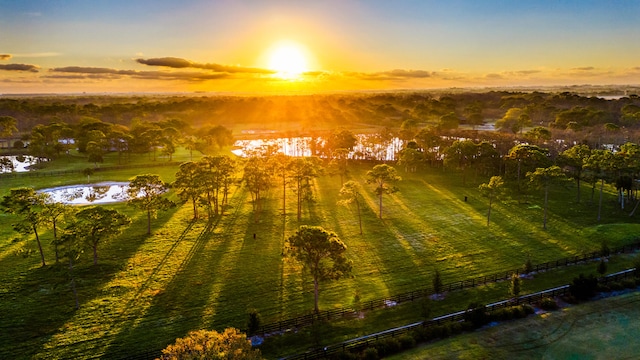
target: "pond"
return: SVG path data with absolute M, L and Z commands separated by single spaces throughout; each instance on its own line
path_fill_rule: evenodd
M 82 185 L 74 185 L 51 188 L 39 190 L 40 193 L 46 193 L 50 195 L 53 201 L 68 204 L 76 205 L 99 204 L 127 201 L 128 199 L 127 191 L 128 187 L 128 182 L 101 182 L 101 183 Z
M 0 156 L 0 159 L 6 159 L 10 160 L 13 166 L 13 169 L 7 168 L 0 166 L 0 173 L 17 172 L 25 172 L 30 170 L 29 167 L 40 162 L 47 161 L 43 158 L 38 158 L 33 156 L 15 155 L 10 156 Z
M 318 150 L 326 144 L 324 138 L 300 137 L 291 137 L 289 138 L 261 139 L 253 140 L 237 140 L 232 151 L 235 155 L 243 157 L 257 151 L 265 150 L 273 147 L 276 151 L 292 157 L 309 156 L 314 155 L 314 149 Z M 358 142 L 352 151 L 348 154 L 348 158 L 353 159 L 373 159 L 389 161 L 396 160 L 396 153 L 403 148 L 403 140 L 396 137 L 392 138 L 382 144 L 373 136 L 362 134 L 355 134 Z

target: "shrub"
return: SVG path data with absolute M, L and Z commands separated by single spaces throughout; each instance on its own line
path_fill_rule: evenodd
M 530 258 L 528 256 L 527 260 L 524 265 L 523 272 L 526 274 L 531 273 L 533 270 L 533 265 Z
M 380 340 L 375 343 L 375 347 L 377 350 L 378 355 L 382 357 L 394 354 L 400 352 L 402 349 L 400 342 L 396 338 L 390 337 L 392 338 L 386 338 Z
M 362 359 L 365 360 L 378 360 L 379 358 L 378 352 L 376 348 L 372 347 L 369 347 L 365 349 L 362 354 Z
M 416 340 L 410 335 L 408 334 L 404 334 L 398 338 L 398 340 L 400 344 L 402 349 L 405 350 L 413 348 L 416 344 Z
M 332 356 L 333 359 L 340 360 L 357 360 L 358 358 L 359 357 L 355 354 L 349 351 L 346 351 L 346 350 Z
M 522 304 L 521 306 L 524 311 L 525 315 L 528 315 L 535 314 L 535 309 L 529 304 Z
M 464 319 L 466 322 L 470 322 L 476 329 L 488 323 L 489 319 L 487 314 L 485 305 L 477 303 L 471 303 L 468 307 L 467 311 L 465 312 Z
M 601 258 L 597 268 L 597 272 L 601 275 L 604 275 L 607 271 L 607 263 L 606 263 L 604 258 Z
M 603 257 L 608 257 L 610 254 L 610 250 L 606 241 L 607 240 L 603 240 L 601 244 L 600 255 Z
M 610 292 L 611 291 L 619 291 L 624 289 L 624 287 L 621 282 L 611 282 L 613 283 L 609 283 Z
M 545 310 L 557 310 L 559 307 L 555 299 L 548 297 L 544 298 L 540 301 L 540 307 Z
M 255 309 L 251 309 L 248 314 L 248 320 L 247 324 L 248 334 L 251 335 L 255 335 L 259 330 L 261 326 L 261 317 L 257 310 Z
M 580 274 L 578 278 L 574 278 L 569 290 L 572 296 L 573 296 L 578 300 L 586 300 L 594 296 L 596 293 L 598 282 L 594 275 L 592 274 L 587 277 L 584 276 L 584 274 Z
M 433 281 L 433 285 L 434 291 L 436 294 L 440 294 L 442 291 L 443 285 L 442 280 L 440 274 L 440 272 L 436 269 L 434 274 Z
M 624 288 L 632 289 L 636 287 L 636 283 L 634 279 L 623 279 L 621 283 Z

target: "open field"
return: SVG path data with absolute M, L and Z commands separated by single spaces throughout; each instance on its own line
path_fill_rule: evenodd
M 9 215 L 0 213 L 0 310 L 3 314 L 0 358 L 120 358 L 127 354 L 157 351 L 193 329 L 204 328 L 246 327 L 247 311 L 255 307 L 267 323 L 307 313 L 313 308 L 313 285 L 285 253 L 285 239 L 302 224 L 320 225 L 337 233 L 349 248 L 347 256 L 354 261 L 354 277 L 321 285 L 320 309 L 353 306 L 356 293 L 364 301 L 430 286 L 434 270 L 440 270 L 444 283 L 521 267 L 528 254 L 535 263 L 598 250 L 604 238 L 611 248 L 633 242 L 640 234 L 638 222 L 615 207 L 614 195 L 608 192 L 603 220 L 596 224 L 596 205 L 589 203 L 586 187 L 582 204 L 574 203 L 575 188 L 559 189 L 551 194 L 548 230 L 542 230 L 541 195 L 533 191 L 524 203 L 507 200 L 494 204 L 491 226 L 486 226 L 486 200 L 480 197 L 476 187 L 484 178 L 464 185 L 458 175 L 437 169 L 404 174 L 397 193 L 384 196 L 383 220 L 377 219 L 377 199 L 371 186 L 365 184 L 365 174 L 374 164 L 352 164 L 351 178 L 363 184 L 366 205 L 363 210 L 364 235 L 359 235 L 357 216 L 348 208 L 336 206 L 340 178 L 324 176 L 314 181 L 315 202 L 305 205 L 301 223 L 296 220 L 293 192 L 288 192 L 286 217 L 282 216 L 280 187 L 270 190 L 264 211 L 255 222 L 248 190 L 236 186 L 230 195 L 230 207 L 223 217 L 193 221 L 189 203 L 163 213 L 153 221 L 153 234 L 147 237 L 144 214 L 124 205 L 109 205 L 132 216 L 133 223 L 122 236 L 100 247 L 99 266 L 93 266 L 87 253 L 81 258 L 74 271 L 81 303 L 80 310 L 74 310 L 67 267 L 58 264 L 40 268 L 38 256 L 15 256 L 22 249 L 36 249 L 33 239 L 26 241 L 11 229 Z M 362 324 L 340 323 L 331 329 L 336 337 L 325 339 L 330 342 L 397 325 L 412 319 L 394 313 L 406 310 L 394 309 L 373 315 Z M 177 169 L 168 167 L 141 168 L 99 172 L 91 177 L 97 181 L 127 179 L 138 173 L 157 173 L 170 182 Z M 81 174 L 61 177 L 28 179 L 37 187 L 87 181 Z M 507 295 L 502 283 L 486 287 L 471 296 L 488 299 Z M 565 278 L 539 276 L 540 288 L 570 281 L 573 272 Z M 6 194 L 9 188 L 25 184 L 23 177 L 0 182 L 0 193 Z M 46 245 L 52 235 L 46 231 L 43 235 L 48 263 L 53 264 L 52 246 Z M 451 294 L 451 303 L 467 305 L 470 294 Z M 265 344 L 270 356 L 283 355 L 284 346 Z M 302 334 L 300 339 L 290 339 L 300 348 L 312 346 Z M 418 303 L 409 312 L 419 318 Z M 444 303 L 437 312 L 448 310 Z M 525 284 L 524 291 L 534 291 Z
M 637 337 L 640 326 L 640 293 L 634 292 L 628 294 L 586 303 L 530 317 L 526 319 L 507 322 L 480 330 L 422 346 L 416 349 L 388 358 L 391 359 L 510 359 L 582 359 L 634 359 L 640 351 L 640 342 Z

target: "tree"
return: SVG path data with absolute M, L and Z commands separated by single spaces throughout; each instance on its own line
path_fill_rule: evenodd
M 236 170 L 235 163 L 231 158 L 226 156 L 206 156 L 198 162 L 202 179 L 203 191 L 202 200 L 207 207 L 210 217 L 224 211 L 224 206 L 226 203 L 229 188 L 234 179 L 234 175 Z
M 544 188 L 544 212 L 543 227 L 546 231 L 547 216 L 548 208 L 548 196 L 549 188 L 552 183 L 565 178 L 563 172 L 559 167 L 555 165 L 547 168 L 537 168 L 535 172 L 531 172 L 527 173 L 527 177 L 529 177 L 531 183 L 538 187 Z
M 345 183 L 340 190 L 339 194 L 343 199 L 338 202 L 341 205 L 347 206 L 352 203 L 355 203 L 359 222 L 360 235 L 363 235 L 361 214 L 360 205 L 360 201 L 362 197 L 360 186 L 356 181 L 350 180 Z
M 162 352 L 161 360 L 197 360 L 201 359 L 214 360 L 258 360 L 263 359 L 259 350 L 252 348 L 251 343 L 244 334 L 234 328 L 227 328 L 222 334 L 214 330 L 209 331 L 205 330 L 191 331 L 186 337 L 176 339 L 175 343 L 167 346 Z
M 577 191 L 577 202 L 580 203 L 580 183 L 583 177 L 583 172 L 585 165 L 585 163 L 591 154 L 591 150 L 587 145 L 579 144 L 568 149 L 559 154 L 557 161 L 558 165 L 563 168 L 568 176 L 576 181 Z
M 451 165 L 462 170 L 463 184 L 466 184 L 466 170 L 471 164 L 477 152 L 477 146 L 472 140 L 457 140 L 445 150 L 446 157 L 445 158 L 445 166 Z
M 10 116 L 0 116 L 0 137 L 6 137 L 10 136 L 14 133 L 18 132 L 18 130 L 16 126 L 18 121 L 14 118 Z
M 416 172 L 419 165 L 423 162 L 424 156 L 422 152 L 417 147 L 417 143 L 414 141 L 410 141 L 405 148 L 401 150 L 399 154 L 398 165 L 403 166 L 406 173 L 407 172 Z
M 319 312 L 318 302 L 319 292 L 319 285 L 320 281 L 336 280 L 350 273 L 352 264 L 344 255 L 347 249 L 346 245 L 341 241 L 335 233 L 326 230 L 321 227 L 304 225 L 300 227 L 298 231 L 288 239 L 292 254 L 294 259 L 302 263 L 304 267 L 308 270 L 313 278 L 314 286 L 314 308 L 315 312 Z
M 487 215 L 487 226 L 489 226 L 493 200 L 497 198 L 501 194 L 504 183 L 501 176 L 493 176 L 488 183 L 480 184 L 479 189 L 483 196 L 487 197 L 489 200 L 489 205 Z
M 55 260 L 57 264 L 59 261 L 59 250 L 60 240 L 58 237 L 58 226 L 61 221 L 68 215 L 73 211 L 73 207 L 70 205 L 54 201 L 49 195 L 44 199 L 42 211 L 42 215 L 44 220 L 52 225 L 53 235 L 54 239 L 53 241 L 55 252 Z
M 156 216 L 158 210 L 166 210 L 175 205 L 171 200 L 161 197 L 168 189 L 168 185 L 161 180 L 158 174 L 144 174 L 138 175 L 131 179 L 127 189 L 127 193 L 129 197 L 128 204 L 136 208 L 146 211 L 147 215 L 147 234 L 151 234 L 151 218 Z
M 438 269 L 436 269 L 432 280 L 432 284 L 434 289 L 434 293 L 436 294 L 440 294 L 441 293 L 443 289 L 443 285 L 441 277 L 441 275 Z
M 42 214 L 42 211 L 47 195 L 38 193 L 32 188 L 24 187 L 10 190 L 10 194 L 4 196 L 0 206 L 2 206 L 5 212 L 19 216 L 19 221 L 13 224 L 14 231 L 24 234 L 34 233 L 38 248 L 40 253 L 42 266 L 46 266 L 44 254 L 38 230 L 38 226 L 42 224 L 45 220 Z
M 198 202 L 203 189 L 203 180 L 201 168 L 199 165 L 193 162 L 187 162 L 180 165 L 179 169 L 175 176 L 175 180 L 173 186 L 177 191 L 178 196 L 184 201 L 191 201 L 193 206 L 194 219 L 198 219 Z
M 75 214 L 73 222 L 67 227 L 67 231 L 71 236 L 84 242 L 91 247 L 93 254 L 93 263 L 97 266 L 98 260 L 98 245 L 107 241 L 119 234 L 131 221 L 128 216 L 121 213 L 116 210 L 103 207 L 89 207 L 81 210 Z
M 520 295 L 521 290 L 521 286 L 522 280 L 518 274 L 514 273 L 513 273 L 511 277 L 510 287 L 509 289 L 510 295 L 511 295 L 516 299 L 518 299 Z
M 585 162 L 584 167 L 591 172 L 594 180 L 594 188 L 597 180 L 601 180 L 600 189 L 600 193 L 597 218 L 597 222 L 601 220 L 601 211 L 602 207 L 603 191 L 605 180 L 609 177 L 609 173 L 614 156 L 610 150 L 603 150 L 597 149 L 592 151 L 590 155 Z
M 315 158 L 301 157 L 303 158 L 295 158 L 289 161 L 287 169 L 288 176 L 297 196 L 297 220 L 300 221 L 302 213 L 302 204 L 303 200 L 310 200 L 312 197 L 311 180 L 319 175 L 318 174 L 319 166 Z
M 379 198 L 379 218 L 382 218 L 382 195 L 386 193 L 389 194 L 398 190 L 391 184 L 401 180 L 401 177 L 399 176 L 394 168 L 386 164 L 375 165 L 373 169 L 367 172 L 367 183 L 372 183 L 376 185 L 375 191 Z
M 510 150 L 507 158 L 512 161 L 515 161 L 517 166 L 517 183 L 518 193 L 521 193 L 521 181 L 522 173 L 527 170 L 532 171 L 539 167 L 545 167 L 551 164 L 548 158 L 548 151 L 537 146 L 525 144 L 520 144 L 515 146 Z
M 258 220 L 258 216 L 262 209 L 262 198 L 264 194 L 273 184 L 272 173 L 268 168 L 264 158 L 256 156 L 252 156 L 247 161 L 244 168 L 243 182 L 244 182 L 252 197 L 252 202 L 254 214 L 254 218 L 257 223 Z

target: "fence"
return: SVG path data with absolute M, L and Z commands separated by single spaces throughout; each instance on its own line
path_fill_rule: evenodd
M 263 325 L 258 332 L 264 334 L 279 332 L 311 325 L 316 321 L 321 320 L 330 320 L 344 317 L 357 316 L 357 310 L 348 308 L 339 308 L 330 310 L 323 310 L 317 313 L 312 313 L 276 322 Z M 454 282 L 443 285 L 442 290 L 448 292 L 466 289 L 501 281 L 505 281 L 509 280 L 513 274 L 523 274 L 524 270 L 521 267 L 516 269 Z M 417 290 L 403 293 L 385 298 L 370 300 L 361 304 L 360 310 L 371 310 L 386 307 L 395 304 L 421 299 L 435 294 L 433 288 L 425 288 Z M 601 257 L 601 252 L 593 252 L 579 255 L 534 265 L 531 272 L 539 272 L 551 270 L 557 268 L 595 260 Z M 618 254 L 634 252 L 640 248 L 640 241 L 609 250 L 611 254 Z
M 418 322 L 349 340 L 341 343 L 316 349 L 303 353 L 281 358 L 284 360 L 308 360 L 325 358 L 331 355 L 340 353 L 345 351 L 362 349 L 369 346 L 379 340 L 404 334 L 421 327 L 429 327 L 449 322 L 463 321 L 468 310 L 464 310 L 434 318 L 430 320 Z M 541 291 L 536 293 L 525 295 L 515 299 L 509 299 L 486 305 L 486 311 L 491 312 L 502 308 L 525 303 L 529 304 L 538 302 L 544 298 L 551 297 L 561 296 L 569 293 L 570 284 L 557 287 Z M 635 276 L 635 268 L 634 268 L 611 274 L 598 280 L 602 283 L 608 283 Z

